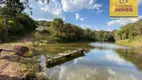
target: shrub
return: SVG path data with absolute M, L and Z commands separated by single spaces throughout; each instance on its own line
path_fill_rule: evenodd
M 26 34 L 34 31 L 36 27 L 36 24 L 34 20 L 32 19 L 27 15 L 22 13 L 23 14 L 20 14 L 13 18 L 9 18 L 8 27 L 8 34 L 9 32 L 8 36 L 9 34 L 8 41 L 12 41 L 16 39 L 18 39 L 16 38 L 22 36 Z M 3 36 L 4 38 L 3 33 L 4 33 L 3 30 L 3 19 L 4 18 L 0 17 L 0 41 L 3 41 Z
M 42 38 L 42 37 L 39 32 L 36 32 L 34 35 L 37 40 L 41 40 Z

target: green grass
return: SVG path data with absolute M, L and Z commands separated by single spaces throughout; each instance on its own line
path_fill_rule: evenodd
M 142 50 L 142 36 L 137 36 L 133 39 L 129 39 L 116 41 L 117 45 L 118 44 L 129 46 L 136 48 L 141 48 Z

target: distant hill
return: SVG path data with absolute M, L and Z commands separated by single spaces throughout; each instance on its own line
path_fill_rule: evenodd
M 50 27 L 51 21 L 39 20 L 41 21 L 36 21 L 37 25 L 40 26 L 46 27 Z
M 130 23 L 125 26 L 121 27 L 121 29 L 115 32 L 115 38 L 117 42 L 117 43 L 121 44 L 128 45 L 136 47 L 141 47 L 142 49 L 142 42 L 141 44 L 142 40 L 142 19 L 139 20 L 139 21 L 132 23 Z

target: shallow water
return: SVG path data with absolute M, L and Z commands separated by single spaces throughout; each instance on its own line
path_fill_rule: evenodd
M 49 77 L 53 80 L 142 80 L 142 55 L 130 48 L 118 45 L 109 43 L 74 43 L 70 44 L 65 44 L 47 45 L 40 48 L 42 49 L 38 49 L 44 54 L 41 57 L 41 64 L 43 71 L 44 74 Z M 62 52 L 66 50 L 73 50 L 78 48 L 84 48 L 88 50 L 88 51 L 85 52 L 85 56 L 79 57 L 77 58 L 56 66 L 49 68 L 46 67 L 46 56 L 50 54 L 50 55 L 54 55 L 58 53 Z

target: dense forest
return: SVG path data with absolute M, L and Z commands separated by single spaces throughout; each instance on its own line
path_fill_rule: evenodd
M 115 71 L 113 67 L 119 68 L 116 70 L 124 70 L 128 67 L 129 69 L 125 71 L 122 71 L 122 73 L 132 72 L 132 79 L 133 77 L 133 72 L 135 73 L 134 78 L 138 76 L 139 78 L 139 72 L 136 67 L 142 71 L 141 64 L 142 58 L 137 55 L 131 55 L 127 53 L 139 53 L 136 51 L 142 50 L 142 19 L 134 23 L 131 23 L 123 27 L 119 30 L 109 31 L 99 30 L 93 30 L 89 28 L 85 29 L 81 28 L 81 26 L 66 22 L 60 18 L 56 18 L 51 21 L 46 21 L 44 20 L 36 21 L 29 16 L 33 15 L 34 10 L 30 4 L 37 1 L 42 6 L 38 8 L 43 10 L 44 5 L 46 6 L 48 13 L 51 6 L 56 8 L 51 9 L 57 17 L 58 12 L 62 11 L 70 14 L 69 12 L 63 11 L 63 5 L 63 0 L 62 0 L 61 5 L 58 5 L 59 1 L 57 0 L 0 0 L 0 69 L 0 80 L 51 80 L 54 75 L 54 69 L 60 73 L 62 66 L 69 66 L 63 63 L 67 62 L 75 68 L 73 73 L 75 73 L 76 76 L 72 76 L 70 72 L 66 74 L 68 79 L 69 79 L 68 75 L 74 79 L 79 79 L 79 77 L 75 77 L 78 75 L 83 76 L 85 75 L 86 80 L 95 78 L 92 72 L 96 72 L 96 64 L 90 64 L 97 60 L 97 64 L 99 63 L 97 70 L 101 70 L 100 76 L 96 75 L 98 79 L 112 78 L 117 79 L 120 75 L 114 75 Z M 102 4 L 97 3 L 93 0 L 89 0 L 87 5 L 87 6 L 80 10 L 86 9 L 90 13 L 89 9 L 93 10 L 94 15 L 94 10 L 98 12 L 98 11 L 102 12 L 101 8 Z M 122 47 L 120 51 L 119 48 L 116 44 L 112 44 L 108 43 L 106 44 L 100 42 L 115 42 L 119 44 L 132 46 L 141 47 L 137 50 L 135 47 L 136 52 L 131 49 L 133 51 L 127 51 L 130 49 L 124 50 L 126 49 Z M 72 60 L 82 57 L 83 61 L 88 63 L 84 63 L 86 67 L 82 67 L 83 69 L 76 71 L 78 69 L 83 65 L 75 61 L 73 63 Z M 66 75 L 62 75 L 57 76 L 58 73 L 55 73 L 55 77 L 62 79 L 61 77 Z M 29 9 L 31 14 L 26 14 L 24 9 Z M 90 17 L 89 15 L 89 21 L 95 21 L 93 20 L 98 18 Z M 87 18 L 87 17 L 81 15 L 79 20 Z M 82 4 L 82 6 L 87 3 L 86 0 L 84 0 Z M 86 77 L 86 70 L 87 73 L 91 71 L 91 76 L 89 73 Z M 51 16 L 50 14 L 44 12 L 44 14 Z M 122 74 L 122 78 L 128 77 L 127 75 L 123 76 Z M 103 64 L 103 70 L 100 69 Z M 83 0 L 79 0 L 75 3 L 82 1 Z M 91 52 L 95 50 L 95 54 Z M 128 64 L 132 61 L 132 65 Z M 74 0 L 69 2 L 69 3 L 74 2 Z M 50 4 L 49 6 L 50 1 L 54 1 Z M 70 5 L 64 7 L 73 6 L 72 5 Z M 86 56 L 86 54 L 90 55 L 92 56 Z M 71 67 L 67 69 L 72 70 Z M 82 74 L 78 73 L 80 70 Z M 96 8 L 96 4 L 98 4 L 97 7 L 99 8 Z M 88 5 L 92 5 L 92 8 L 89 6 Z M 71 18 L 69 17 L 66 15 L 65 17 Z M 74 10 L 78 13 L 79 11 Z M 64 0 L 65 2 L 69 0 Z M 41 16 L 37 15 L 39 18 Z M 90 66 L 92 68 L 87 68 Z M 44 18 L 48 18 L 47 16 Z M 113 64 L 113 66 L 109 66 Z M 47 74 L 43 74 L 46 72 Z M 62 43 L 64 44 L 57 44 Z M 93 42 L 93 46 L 92 43 L 90 43 Z M 122 63 L 122 65 L 119 64 Z M 77 7 L 79 6 L 74 6 Z M 83 12 L 85 11 L 80 11 Z M 97 41 L 97 46 L 96 44 Z M 87 62 L 86 60 L 87 57 Z M 76 74 L 77 71 L 77 75 Z
M 50 27 L 51 21 L 41 20 L 35 22 L 39 25 L 37 26 L 49 27 Z
M 41 37 L 40 32 L 36 33 L 35 34 L 36 37 L 41 40 L 48 40 L 50 42 L 66 42 L 83 41 L 102 41 L 113 42 L 115 41 L 114 36 L 113 37 L 114 32 L 106 31 L 99 31 L 88 29 L 90 28 L 83 30 L 85 29 L 80 28 L 80 27 L 70 23 L 65 23 L 62 19 L 58 18 L 56 18 L 52 21 L 35 21 L 31 19 L 28 15 L 22 13 L 15 17 L 10 19 L 8 23 L 8 30 L 9 36 L 8 41 L 10 41 L 17 38 L 18 37 L 22 35 L 27 34 L 31 32 L 35 31 L 36 26 L 43 28 L 43 31 L 41 33 L 43 32 L 49 34 L 49 35 L 43 38 Z M 3 28 L 3 18 L 0 18 L 0 37 L 1 43 L 3 40 L 3 33 L 4 35 Z M 47 29 L 44 29 L 45 28 Z
M 15 40 L 20 36 L 22 36 L 31 32 L 35 31 L 35 36 L 39 40 L 44 40 L 59 42 L 65 42 L 82 41 L 101 41 L 114 42 L 114 32 L 104 31 L 98 31 L 94 30 L 86 29 L 85 30 L 80 27 L 70 23 L 65 23 L 62 19 L 58 18 L 56 18 L 52 21 L 36 21 L 36 22 L 27 15 L 24 11 L 25 8 L 27 8 L 31 10 L 31 16 L 32 14 L 32 9 L 33 8 L 29 7 L 29 0 L 22 2 L 19 0 L 1 0 L 0 5 L 0 41 L 1 43 L 9 41 L 13 41 L 15 38 Z M 40 34 L 41 33 L 37 32 L 35 30 L 36 26 L 44 28 L 46 27 L 46 29 L 42 29 L 48 34 L 47 36 L 43 38 Z M 47 5 L 49 2 L 49 0 L 47 0 Z M 34 0 L 37 1 L 39 0 Z M 5 6 L 2 6 L 3 5 Z
M 33 9 L 28 6 L 28 0 L 27 1 L 27 2 L 22 3 L 18 0 L 6 0 L 8 1 L 2 0 L 0 4 L 6 6 L 0 6 L 0 43 L 10 41 L 12 41 L 20 36 L 22 36 L 31 32 L 35 32 L 35 34 L 34 36 L 40 40 L 46 40 L 50 42 L 65 42 L 84 41 L 92 41 L 111 42 L 115 42 L 115 40 L 119 43 L 128 43 L 128 44 L 135 41 L 135 42 L 139 42 L 141 41 L 142 29 L 142 20 L 136 21 L 138 22 L 128 24 L 125 26 L 121 27 L 121 29 L 116 31 L 105 31 L 101 30 L 101 31 L 92 30 L 88 28 L 87 29 L 83 29 L 79 26 L 77 26 L 73 24 L 64 22 L 62 19 L 58 18 L 56 18 L 52 21 L 45 21 L 43 20 L 39 21 L 35 21 L 31 18 L 25 13 L 24 14 L 24 9 L 26 8 Z M 36 31 L 36 27 L 44 28 L 41 30 L 43 30 L 42 32 L 38 32 Z M 42 37 L 44 35 L 40 34 L 43 32 L 48 34 L 49 35 Z M 133 44 L 135 44 L 134 42 Z M 31 13 L 32 15 L 32 12 Z M 137 40 L 139 41 L 136 41 Z
M 125 26 L 121 27 L 121 29 L 116 32 L 116 39 L 119 40 L 132 39 L 133 39 L 137 36 L 138 36 L 142 35 L 142 19 L 134 23 L 130 23 Z
M 0 0 L 0 43 L 4 42 L 11 41 L 14 39 L 18 39 L 16 38 L 22 35 L 26 34 L 35 30 L 36 26 L 36 25 L 35 21 L 28 16 L 24 11 L 25 7 L 26 8 L 32 9 L 27 5 L 29 4 L 28 0 L 27 0 L 23 2 L 20 1 L 22 0 Z
M 114 36 L 114 32 L 106 31 L 102 31 L 104 30 L 100 31 L 92 30 L 88 28 L 86 29 L 85 30 L 80 27 L 70 23 L 65 23 L 62 19 L 58 18 L 53 19 L 55 20 L 48 22 L 50 21 L 36 21 L 41 28 L 47 27 L 49 29 L 44 30 L 43 28 L 43 32 L 49 32 L 51 35 L 50 39 L 52 39 L 52 41 L 56 40 L 54 41 L 65 42 L 80 41 L 100 41 L 113 42 L 115 41 Z
M 17 39 L 16 38 L 29 33 L 35 31 L 36 25 L 35 21 L 32 19 L 27 15 L 23 13 L 24 14 L 20 14 L 13 18 L 9 18 L 8 25 L 8 33 L 9 37 L 8 37 L 7 41 L 12 41 L 13 39 Z M 4 40 L 4 29 L 3 24 L 4 20 L 1 16 L 0 18 L 0 42 L 3 42 Z
M 132 46 L 138 47 L 142 47 L 142 42 L 141 44 L 142 38 L 142 19 L 138 21 L 133 23 L 130 23 L 122 27 L 121 28 L 121 29 L 116 31 L 115 36 L 116 42 L 120 44 Z

